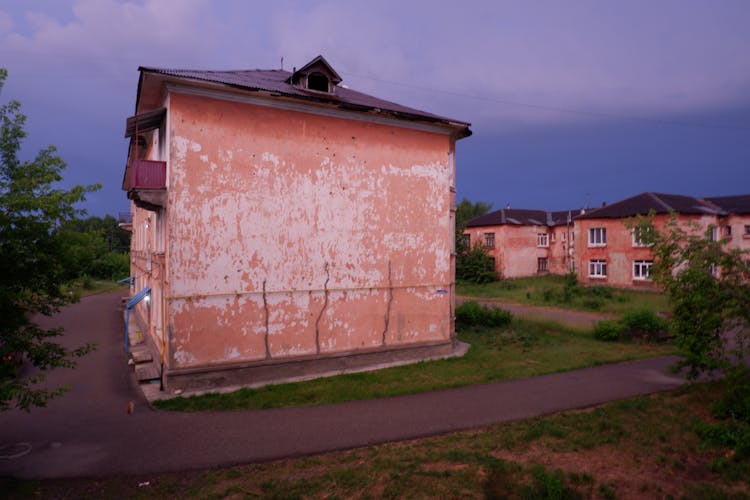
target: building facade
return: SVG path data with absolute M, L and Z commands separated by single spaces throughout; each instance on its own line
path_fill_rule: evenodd
M 141 68 L 136 113 L 126 124 L 131 146 L 123 186 L 133 203 L 132 273 L 136 283 L 134 293 L 150 287 L 150 300 L 137 305 L 135 316 L 164 361 L 162 377 L 168 389 L 198 389 L 233 383 L 256 383 L 366 368 L 385 362 L 405 362 L 453 354 L 456 345 L 453 322 L 454 284 L 455 141 L 470 134 L 469 125 L 388 102 L 345 88 L 335 70 L 320 56 L 293 73 L 280 70 L 219 72 Z
M 467 243 L 471 246 L 481 245 L 494 260 L 496 273 L 503 278 L 515 278 L 549 273 L 556 274 L 565 274 L 573 270 L 574 238 L 574 229 L 571 211 L 550 212 L 541 210 L 532 210 L 504 208 L 475 218 L 468 222 L 464 235 L 468 237 Z

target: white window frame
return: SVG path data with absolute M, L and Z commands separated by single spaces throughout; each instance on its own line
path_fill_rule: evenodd
M 719 230 L 718 226 L 712 224 L 708 226 L 707 231 L 708 236 L 711 241 L 719 241 Z
M 588 229 L 588 247 L 606 247 L 606 227 L 593 227 Z
M 588 277 L 591 278 L 602 279 L 606 279 L 607 275 L 607 263 L 606 259 L 589 259 L 589 272 Z
M 745 225 L 744 228 L 744 232 L 743 236 L 746 237 L 750 237 L 750 225 Z
M 551 232 L 549 238 L 551 243 L 555 243 L 556 241 L 556 234 L 555 232 Z
M 549 247 L 549 237 L 548 233 L 538 233 L 537 236 L 537 247 Z
M 567 234 L 564 232 L 562 233 L 561 234 L 561 240 L 562 242 L 566 242 L 567 238 Z
M 653 271 L 653 260 L 633 260 L 633 280 L 644 281 L 650 281 L 652 280 L 651 276 Z

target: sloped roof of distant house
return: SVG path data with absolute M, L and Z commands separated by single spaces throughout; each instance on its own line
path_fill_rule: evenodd
M 518 209 L 505 208 L 476 217 L 467 222 L 467 227 L 493 226 L 502 225 L 523 225 L 546 226 L 550 227 L 560 225 L 564 225 L 568 223 L 568 217 L 575 214 L 578 210 L 566 211 L 550 211 L 527 209 Z
M 630 217 L 638 215 L 646 215 L 652 211 L 657 214 L 676 212 L 682 214 L 694 214 L 698 215 L 709 214 L 724 214 L 725 210 L 720 206 L 704 199 L 689 196 L 648 192 L 645 192 L 603 207 L 594 209 L 575 217 L 577 219 L 619 218 Z
M 140 67 L 141 76 L 136 103 L 136 113 L 152 109 L 158 106 L 158 96 L 148 97 L 148 103 L 142 106 L 144 83 L 147 76 L 184 80 L 256 93 L 261 96 L 285 98 L 304 101 L 341 109 L 384 115 L 404 120 L 423 121 L 449 126 L 458 130 L 458 137 L 471 136 L 470 123 L 437 115 L 381 99 L 351 89 L 340 84 L 341 78 L 322 56 L 318 56 L 295 72 L 280 70 L 236 70 L 218 71 Z M 311 84 L 306 86 L 307 81 L 312 82 L 312 75 L 324 75 L 331 83 L 330 92 L 317 89 Z
M 714 197 L 707 197 L 706 200 L 716 205 L 728 213 L 735 214 L 750 214 L 750 194 L 743 195 L 724 196 Z

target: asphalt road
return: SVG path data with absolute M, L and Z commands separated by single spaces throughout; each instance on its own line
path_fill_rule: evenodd
M 98 349 L 81 360 L 76 370 L 58 369 L 49 376 L 52 383 L 68 385 L 72 390 L 63 397 L 52 401 L 48 407 L 27 413 L 14 410 L 0 414 L 0 456 L 18 455 L 14 458 L 0 458 L 0 475 L 30 478 L 83 477 L 140 474 L 231 465 L 325 452 L 438 434 L 553 413 L 562 410 L 586 407 L 628 397 L 673 389 L 685 382 L 667 371 L 675 357 L 649 359 L 513 381 L 493 383 L 407 396 L 312 407 L 222 412 L 178 413 L 150 410 L 127 365 L 122 345 L 124 327 L 121 313 L 117 311 L 120 292 L 88 297 L 44 322 L 66 328 L 65 343 L 71 346 L 96 341 Z M 134 413 L 127 414 L 128 401 L 135 401 Z

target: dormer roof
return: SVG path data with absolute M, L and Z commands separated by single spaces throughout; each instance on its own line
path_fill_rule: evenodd
M 299 69 L 294 71 L 288 81 L 290 84 L 304 88 L 310 89 L 308 85 L 310 75 L 316 74 L 322 74 L 331 82 L 329 93 L 333 93 L 333 88 L 340 83 L 342 79 L 329 63 L 325 59 L 322 55 L 319 55 Z

